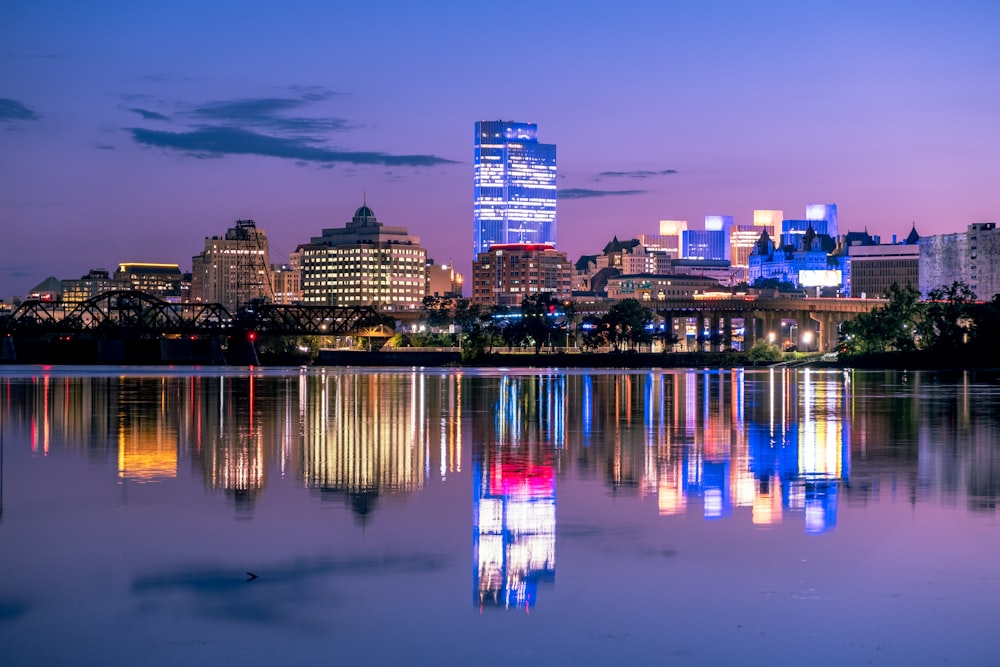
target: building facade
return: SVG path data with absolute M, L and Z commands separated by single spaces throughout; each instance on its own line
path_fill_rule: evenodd
M 171 303 L 179 303 L 182 297 L 182 287 L 183 275 L 178 264 L 125 262 L 119 264 L 113 279 L 125 289 L 140 291 Z
M 767 233 L 762 233 L 749 258 L 748 281 L 752 287 L 759 280 L 773 279 L 800 287 L 830 287 L 839 292 L 843 289 L 844 257 L 836 254 L 836 242 L 827 235 L 817 233 L 809 226 L 804 234 L 791 236 L 792 243 L 776 247 Z
M 869 244 L 845 245 L 849 260 L 848 264 L 850 273 L 849 286 L 850 297 L 885 298 L 891 286 L 895 284 L 901 287 L 912 287 L 919 290 L 920 237 L 914 228 L 902 244 Z
M 130 285 L 124 282 L 112 278 L 106 269 L 93 269 L 77 280 L 62 280 L 62 301 L 69 303 L 82 303 L 105 292 L 118 290 L 129 289 Z
M 975 293 L 978 300 L 988 301 L 1000 292 L 1000 232 L 994 222 L 969 224 L 966 232 L 920 237 L 919 289 L 925 298 L 931 290 L 949 286 L 956 281 L 966 282 Z
M 607 298 L 616 300 L 631 298 L 643 301 L 692 298 L 697 294 L 716 291 L 720 288 L 718 281 L 708 277 L 688 275 L 664 275 L 639 274 L 635 275 L 623 275 L 610 278 L 607 283 Z
M 536 124 L 501 121 L 480 121 L 475 123 L 474 166 L 474 257 L 486 251 L 494 244 L 528 243 L 556 245 L 556 145 L 538 143 Z
M 447 264 L 438 265 L 428 258 L 427 265 L 427 295 L 442 298 L 461 298 L 464 279 L 462 275 L 454 270 L 454 266 Z
M 406 228 L 385 225 L 377 220 L 372 210 L 365 203 L 355 213 L 351 221 L 341 228 L 322 229 L 322 234 L 301 246 L 303 303 L 307 304 L 343 306 L 366 305 L 388 310 L 412 309 L 421 308 L 427 285 L 426 263 L 427 253 L 416 236 L 411 236 Z
M 269 257 L 269 244 L 264 230 L 257 228 L 254 220 L 239 220 L 222 236 L 205 237 L 203 253 L 192 257 L 192 274 L 190 300 L 194 302 L 217 303 L 232 311 L 254 300 L 274 301 L 273 279 Z
M 519 306 L 525 297 L 547 292 L 559 299 L 569 298 L 571 294 L 571 276 L 572 266 L 565 253 L 557 251 L 551 244 L 494 244 L 488 251 L 479 254 L 473 266 L 472 302 L 488 305 Z

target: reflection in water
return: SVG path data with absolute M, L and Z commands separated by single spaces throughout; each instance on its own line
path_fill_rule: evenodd
M 473 553 L 475 604 L 479 607 L 530 608 L 536 603 L 538 584 L 543 581 L 553 581 L 555 573 L 556 490 L 554 459 L 557 450 L 565 446 L 566 380 L 564 376 L 517 376 L 501 378 L 495 402 L 475 411 L 476 415 L 493 416 L 491 425 L 478 418 L 472 427 L 477 443 L 474 465 Z
M 384 495 L 419 493 L 432 475 L 444 481 L 462 468 L 463 440 L 471 437 L 476 465 L 478 528 L 487 534 L 482 501 L 525 502 L 539 515 L 530 535 L 554 535 L 555 477 L 567 474 L 602 479 L 611 493 L 655 498 L 659 514 L 748 521 L 760 526 L 798 520 L 810 534 L 835 528 L 840 504 L 877 502 L 886 492 L 911 502 L 964 502 L 974 511 L 995 511 L 1000 483 L 1000 455 L 995 384 L 976 382 L 969 374 L 877 373 L 777 370 L 753 372 L 743 370 L 619 373 L 472 374 L 450 371 L 333 371 L 197 374 L 61 374 L 50 369 L 16 369 L 2 380 L 2 433 L 7 448 L 24 448 L 43 461 L 55 451 L 77 451 L 93 463 L 114 465 L 120 482 L 169 483 L 188 468 L 200 475 L 207 488 L 222 493 L 249 516 L 272 476 L 293 478 L 322 498 L 339 498 L 364 522 Z M 500 535 L 512 541 L 528 529 L 505 527 L 500 513 Z M 555 562 L 540 556 L 543 572 Z
M 593 372 L 438 370 L 284 370 L 58 369 L 0 368 L 0 643 L 6 664 L 73 664 L 82 655 L 102 656 L 103 665 L 199 663 L 249 655 L 253 662 L 288 662 L 289 646 L 299 656 L 345 663 L 403 664 L 431 654 L 454 663 L 501 664 L 515 652 L 539 663 L 607 663 L 670 657 L 671 664 L 731 664 L 757 654 L 790 664 L 809 652 L 818 626 L 844 629 L 810 657 L 817 663 L 990 664 L 996 655 L 992 633 L 1000 598 L 996 502 L 1000 491 L 1000 375 L 780 370 Z M 685 611 L 662 623 L 664 600 L 686 600 Z M 440 628 L 461 628 L 456 640 L 442 639 Z
M 45 371 L 33 376 L 5 378 L 2 422 L 16 440 L 30 443 L 31 452 L 48 457 L 51 448 L 77 450 L 98 464 L 115 460 L 121 481 L 166 482 L 177 476 L 179 465 L 185 461 L 202 475 L 206 488 L 226 494 L 242 512 L 251 513 L 257 498 L 265 492 L 269 475 L 293 476 L 325 498 L 343 498 L 362 521 L 372 510 L 379 495 L 419 491 L 432 470 L 443 479 L 462 468 L 462 375 L 454 373 L 307 373 L 275 376 L 258 373 L 209 375 L 57 376 Z

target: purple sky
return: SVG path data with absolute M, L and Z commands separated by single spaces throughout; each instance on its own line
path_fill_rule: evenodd
M 472 149 L 474 121 L 500 118 L 538 123 L 540 141 L 557 144 L 560 186 L 589 196 L 559 200 L 558 245 L 573 258 L 597 251 L 611 237 L 657 232 L 659 219 L 686 219 L 699 227 L 705 214 L 727 214 L 748 225 L 754 208 L 783 208 L 787 217 L 803 217 L 806 203 L 833 202 L 839 206 L 841 231 L 864 229 L 887 237 L 907 234 L 913 220 L 922 235 L 960 231 L 970 222 L 1000 219 L 1000 84 L 1000 53 L 996 41 L 1000 2 L 851 2 L 770 1 L 561 3 L 511 1 L 493 6 L 466 2 L 263 3 L 253 2 L 48 2 L 5 0 L 0 15 L 0 298 L 21 295 L 50 275 L 68 279 L 123 261 L 177 262 L 187 271 L 205 236 L 221 234 L 239 218 L 253 218 L 271 239 L 272 261 L 284 261 L 297 244 L 347 221 L 365 197 L 381 222 L 410 227 L 438 262 L 453 262 L 468 275 L 472 258 Z

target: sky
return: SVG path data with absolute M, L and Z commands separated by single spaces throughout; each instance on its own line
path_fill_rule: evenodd
M 81 2 L 6 0 L 0 4 L 0 299 L 21 296 L 50 275 L 66 280 L 123 262 L 170 262 L 188 271 L 208 236 L 223 234 L 236 220 L 250 218 L 268 234 L 274 263 L 326 228 L 343 226 L 365 200 L 384 224 L 408 227 L 435 260 L 471 274 L 474 121 L 499 119 L 538 123 L 539 141 L 557 144 L 559 187 L 557 246 L 573 259 L 598 252 L 610 238 L 657 232 L 660 219 L 682 219 L 699 229 L 706 214 L 733 215 L 737 224 L 751 224 L 753 209 L 782 209 L 786 218 L 802 218 L 807 203 L 837 203 L 840 230 L 905 237 L 913 223 L 921 235 L 961 232 L 971 222 L 1000 221 L 1000 51 L 996 43 L 1000 3 L 992 1 L 895 2 L 734 0 L 639 2 L 364 2 Z

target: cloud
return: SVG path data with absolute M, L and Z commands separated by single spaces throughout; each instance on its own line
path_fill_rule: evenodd
M 231 127 L 207 126 L 188 131 L 176 132 L 159 131 L 142 128 L 127 128 L 136 143 L 175 151 L 198 158 L 220 157 L 226 155 L 255 155 L 290 159 L 327 165 L 339 163 L 365 165 L 410 166 L 436 166 L 456 163 L 457 162 L 432 155 L 398 155 L 369 151 L 338 151 L 318 145 L 316 139 L 297 137 L 292 138 L 273 136 Z
M 579 188 L 558 189 L 558 197 L 561 199 L 579 199 L 603 197 L 614 196 L 627 196 L 643 194 L 647 192 L 646 190 L 604 190 Z
M 598 174 L 598 180 L 601 178 L 631 178 L 644 179 L 657 176 L 678 174 L 678 171 L 674 169 L 654 170 L 613 171 L 605 171 Z
M 116 150 L 116 147 L 112 145 L 106 144 L 100 144 L 96 146 L 100 150 Z
M 5 98 L 0 98 L 0 121 L 13 120 L 38 120 L 42 116 L 26 105 L 16 100 Z
M 128 110 L 141 116 L 145 120 L 150 120 L 165 121 L 169 120 L 169 117 L 161 113 L 140 108 L 132 108 Z
M 211 102 L 195 107 L 191 112 L 191 116 L 196 122 L 204 121 L 267 129 L 273 131 L 294 133 L 343 131 L 351 128 L 346 120 L 332 117 L 320 118 L 297 116 L 283 116 L 284 113 L 296 110 L 307 104 L 326 99 L 334 93 L 320 89 L 303 90 L 297 97 L 278 97 L 256 98 Z

